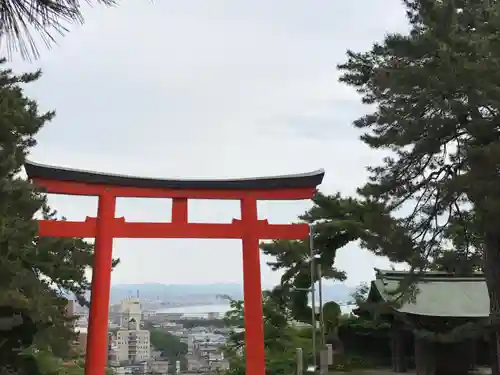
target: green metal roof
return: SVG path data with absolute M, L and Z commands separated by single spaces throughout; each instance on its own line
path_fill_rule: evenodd
M 484 277 L 481 273 L 466 277 L 457 277 L 452 274 L 437 272 L 430 272 L 418 276 L 418 280 L 414 285 L 416 291 L 410 299 L 402 298 L 403 303 L 394 307 L 399 312 L 418 315 L 445 317 L 458 317 L 481 318 L 489 316 L 489 298 Z M 385 302 L 394 302 L 399 296 L 394 294 L 403 278 L 408 277 L 408 272 L 388 271 L 376 270 L 377 274 L 376 278 L 372 283 L 369 299 L 373 298 L 374 288 L 376 288 L 377 293 Z

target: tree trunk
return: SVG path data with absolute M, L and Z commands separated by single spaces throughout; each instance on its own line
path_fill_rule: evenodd
M 396 373 L 402 373 L 407 372 L 407 363 L 406 359 L 404 341 L 403 325 L 399 321 L 395 320 L 392 325 L 391 330 L 391 345 L 392 367 L 392 371 Z
M 483 251 L 483 267 L 490 300 L 490 339 L 491 367 L 492 375 L 500 375 L 500 227 L 491 230 L 485 234 L 485 245 Z
M 489 353 L 490 363 L 492 374 L 493 375 L 499 375 L 500 371 L 499 364 L 497 360 L 498 346 L 496 340 L 497 334 L 496 336 L 495 332 L 491 331 L 488 335 Z
M 428 341 L 422 338 L 418 338 L 415 335 L 414 340 L 416 375 L 436 375 L 436 343 Z

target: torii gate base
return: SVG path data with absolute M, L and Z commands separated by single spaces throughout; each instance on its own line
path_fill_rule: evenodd
M 324 170 L 302 175 L 249 179 L 225 180 L 163 180 L 111 175 L 46 166 L 28 162 L 25 166 L 29 178 L 42 187 L 49 193 L 94 196 L 98 196 L 98 210 L 96 218 L 86 218 L 84 222 L 39 220 L 39 236 L 95 238 L 95 250 L 91 290 L 91 300 L 85 370 L 85 375 L 104 375 L 107 363 L 109 297 L 112 265 L 113 238 L 209 238 L 242 239 L 243 265 L 246 356 L 246 375 L 265 375 L 264 341 L 259 239 L 302 239 L 308 236 L 308 226 L 304 224 L 270 224 L 265 220 L 258 220 L 257 200 L 295 200 L 311 198 L 324 177 Z M 161 198 L 172 198 L 172 221 L 168 223 L 152 223 L 126 222 L 124 218 L 115 218 L 116 197 Z M 234 219 L 231 224 L 197 224 L 188 222 L 188 199 L 222 199 L 239 200 L 241 204 L 241 220 Z

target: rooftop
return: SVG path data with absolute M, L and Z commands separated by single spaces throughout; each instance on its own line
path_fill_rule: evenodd
M 453 274 L 442 272 L 427 272 L 417 276 L 417 280 L 414 286 L 415 292 L 411 298 L 403 298 L 401 305 L 394 306 L 395 310 L 404 313 L 426 316 L 476 318 L 485 318 L 489 316 L 489 298 L 485 281 L 484 275 L 479 273 L 468 276 L 457 276 Z M 386 302 L 393 302 L 401 297 L 401 293 L 395 294 L 402 280 L 409 276 L 408 272 L 400 271 L 386 271 L 376 269 L 376 279 L 372 282 L 368 299 L 373 301 L 381 299 Z

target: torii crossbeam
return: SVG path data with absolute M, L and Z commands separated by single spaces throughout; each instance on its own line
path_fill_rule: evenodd
M 323 170 L 305 174 L 245 179 L 217 180 L 178 180 L 143 178 L 100 173 L 56 167 L 27 162 L 25 168 L 29 178 L 49 193 L 98 197 L 98 207 L 97 218 L 87 218 L 82 222 L 72 221 L 39 220 L 39 236 L 95 238 L 95 252 L 92 277 L 90 310 L 85 369 L 85 375 L 104 375 L 107 364 L 107 338 L 113 238 L 185 238 L 242 239 L 243 253 L 244 307 L 245 317 L 246 375 L 265 375 L 264 341 L 259 239 L 303 239 L 307 237 L 309 229 L 307 224 L 270 224 L 265 220 L 259 220 L 257 213 L 257 200 L 300 200 L 312 198 L 324 176 Z M 115 218 L 116 197 L 157 198 L 172 198 L 172 222 L 128 222 L 123 218 Z M 241 220 L 233 219 L 232 223 L 226 224 L 202 223 L 188 223 L 188 199 L 240 200 Z

